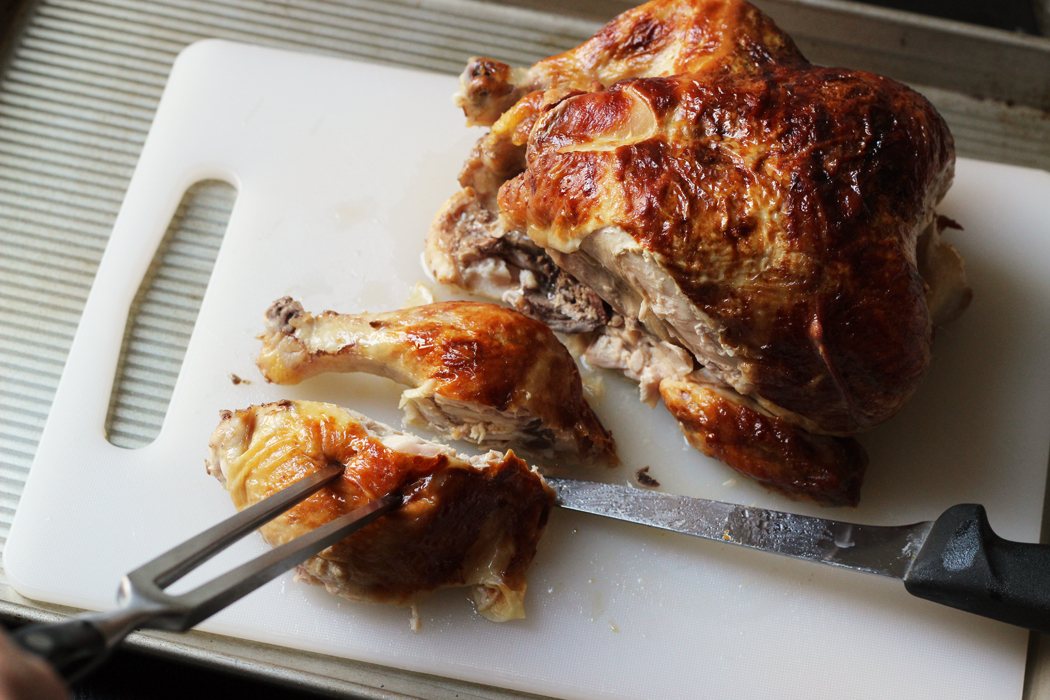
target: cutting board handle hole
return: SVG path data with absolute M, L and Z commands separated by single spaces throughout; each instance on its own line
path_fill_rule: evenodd
M 236 197 L 236 189 L 228 183 L 218 180 L 202 180 L 187 189 L 143 279 L 129 312 L 105 425 L 106 438 L 111 444 L 126 448 L 140 448 L 152 443 L 160 431 L 222 240 Z

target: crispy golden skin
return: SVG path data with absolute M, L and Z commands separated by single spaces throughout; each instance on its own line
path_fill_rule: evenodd
M 622 13 L 581 46 L 538 62 L 529 69 L 515 69 L 491 59 L 480 57 L 471 59 L 461 78 L 461 91 L 456 97 L 457 104 L 463 108 L 469 124 L 492 125 L 509 111 L 518 124 L 519 142 L 528 138 L 527 125 L 520 110 L 521 100 L 532 92 L 557 88 L 562 98 L 573 92 L 592 92 L 626 79 L 693 73 L 711 68 L 739 73 L 755 72 L 772 63 L 806 65 L 805 60 L 790 39 L 768 17 L 747 2 L 716 0 L 657 0 Z M 535 104 L 551 101 L 534 95 L 528 98 Z
M 537 454 L 552 450 L 558 459 L 611 466 L 616 462 L 614 442 L 584 399 L 580 375 L 572 356 L 545 324 L 494 304 L 455 301 L 429 304 L 384 313 L 368 314 L 309 313 L 290 297 L 277 300 L 266 313 L 266 329 L 257 363 L 267 381 L 291 385 L 323 372 L 371 372 L 413 387 L 401 396 L 409 423 L 435 429 L 449 437 L 500 449 L 511 445 Z
M 896 82 L 869 74 L 792 63 L 771 63 L 761 70 L 738 71 L 724 65 L 677 76 L 623 81 L 604 91 L 569 98 L 540 118 L 530 135 L 527 171 L 502 186 L 499 202 L 506 219 L 546 249 L 572 255 L 590 235 L 604 227 L 617 226 L 662 264 L 682 293 L 714 329 L 741 376 L 734 382 L 773 411 L 801 415 L 808 427 L 840 435 L 866 430 L 895 413 L 914 390 L 929 364 L 932 328 L 924 284 L 916 265 L 915 242 L 950 183 L 953 160 L 952 139 L 942 119 L 924 98 Z M 685 318 L 661 318 L 686 346 L 701 354 Z
M 276 547 L 390 492 L 403 492 L 407 504 L 315 556 L 300 567 L 300 577 L 349 599 L 412 606 L 439 588 L 472 585 L 478 612 L 498 622 L 524 616 L 525 576 L 554 501 L 554 494 L 541 477 L 512 453 L 465 458 L 449 448 L 417 439 L 330 404 L 286 401 L 224 413 L 210 441 L 208 471 L 223 481 L 238 511 L 335 461 L 346 466 L 339 479 L 262 528 L 262 536 Z

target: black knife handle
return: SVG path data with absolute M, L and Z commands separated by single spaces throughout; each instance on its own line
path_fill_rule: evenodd
M 950 508 L 936 520 L 904 580 L 906 589 L 916 596 L 983 616 L 1045 633 L 1050 633 L 1050 546 L 1015 542 L 1004 539 L 993 533 L 982 505 L 964 504 Z
M 47 624 L 33 624 L 16 629 L 12 635 L 14 639 L 23 649 L 40 656 L 50 663 L 61 676 L 70 684 L 80 679 L 92 670 L 108 656 L 109 651 L 104 635 L 91 621 L 75 617 L 65 621 Z

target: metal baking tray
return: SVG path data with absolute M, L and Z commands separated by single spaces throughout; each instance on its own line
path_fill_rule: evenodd
M 0 548 L 6 538 L 81 311 L 175 55 L 193 40 L 212 37 L 453 74 L 459 73 L 469 55 L 487 55 L 519 66 L 574 46 L 631 3 L 620 0 L 518 0 L 512 4 L 471 0 L 170 0 L 8 0 L 0 4 L 0 196 L 0 414 Z M 1050 170 L 1050 40 L 835 0 L 753 0 L 785 29 L 814 63 L 877 71 L 913 85 L 934 102 L 953 130 L 959 155 Z M 159 429 L 232 200 L 220 185 L 203 186 L 184 204 L 133 311 L 108 427 L 113 442 L 131 447 L 149 442 Z M 127 641 L 135 649 L 341 697 L 380 699 L 524 698 L 533 696 L 351 661 L 204 634 L 139 633 Z M 1032 635 L 1025 689 L 1027 700 L 1050 700 L 1050 638 Z M 71 611 L 26 600 L 13 591 L 0 569 L 0 616 L 12 620 L 53 620 Z

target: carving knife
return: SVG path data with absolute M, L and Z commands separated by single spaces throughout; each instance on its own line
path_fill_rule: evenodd
M 670 494 L 627 486 L 547 477 L 546 482 L 556 491 L 560 507 L 834 566 L 902 580 L 908 593 L 928 600 L 1015 625 L 1050 634 L 1050 546 L 1004 540 L 992 531 L 983 506 L 972 504 L 954 505 L 934 521 L 898 526 L 879 526 L 856 524 Z

